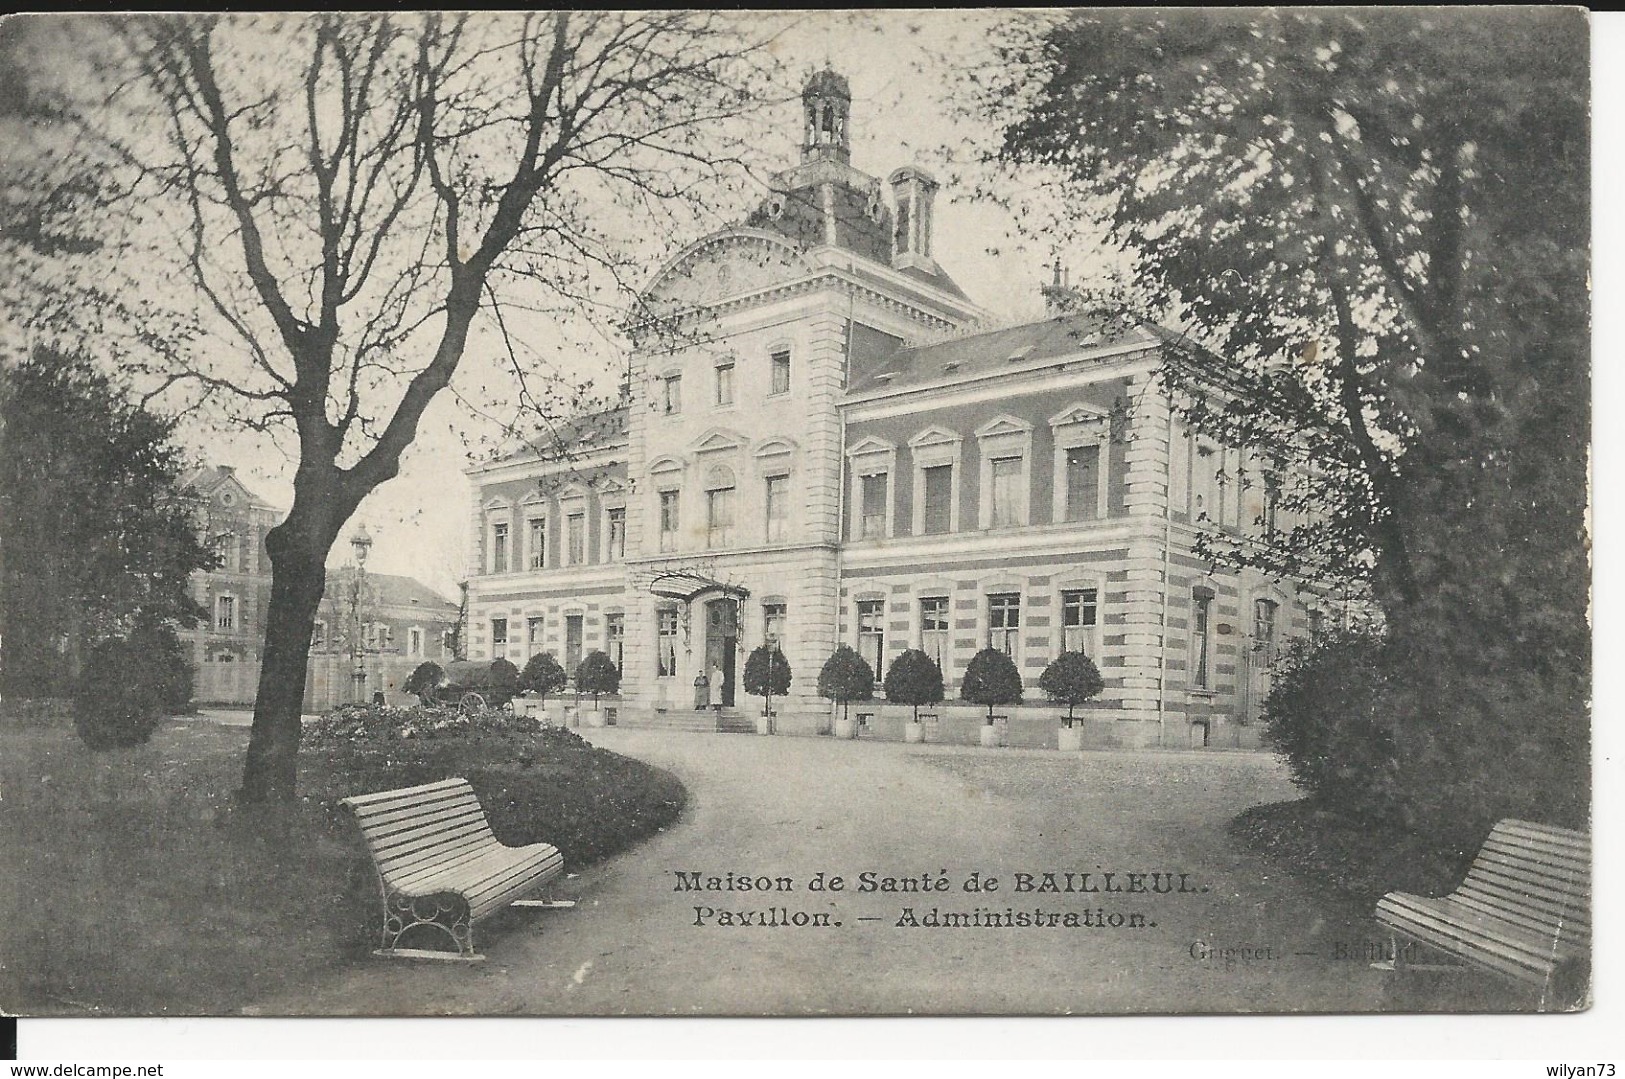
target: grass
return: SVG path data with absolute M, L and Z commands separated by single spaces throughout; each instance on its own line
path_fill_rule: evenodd
M 685 795 L 674 776 L 589 745 L 567 731 L 530 735 L 465 732 L 391 742 L 310 745 L 301 751 L 300 798 L 292 804 L 245 808 L 234 803 L 248 731 L 202 721 L 172 720 L 140 748 L 92 754 L 72 733 L 70 720 L 0 723 L 0 842 L 6 871 L 0 884 L 0 1008 L 9 1013 L 144 1015 L 231 1014 L 260 996 L 286 990 L 345 963 L 361 960 L 376 942 L 379 913 L 375 879 L 353 824 L 335 800 L 344 795 L 468 775 L 505 843 L 545 840 L 559 847 L 571 872 L 611 856 L 674 821 Z

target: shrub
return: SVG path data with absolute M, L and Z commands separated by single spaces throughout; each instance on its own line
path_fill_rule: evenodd
M 847 644 L 839 645 L 826 661 L 819 675 L 817 688 L 820 695 L 841 704 L 845 719 L 849 702 L 855 700 L 868 700 L 873 696 L 874 674 L 866 660 Z
M 423 706 L 404 708 L 366 703 L 343 705 L 323 715 L 305 728 L 301 741 L 307 746 L 329 747 L 363 742 L 374 743 L 443 738 L 462 735 L 503 738 L 515 737 L 528 740 L 553 730 L 534 717 L 517 715 L 503 709 L 485 708 L 467 711 L 453 707 Z
M 578 665 L 575 675 L 577 692 L 592 694 L 596 706 L 599 694 L 612 694 L 618 692 L 622 675 L 611 658 L 604 652 L 596 650 L 587 654 Z
M 82 741 L 93 750 L 134 747 L 147 742 L 163 718 L 167 699 L 174 690 L 166 684 L 169 674 L 140 641 L 113 637 L 92 647 L 75 686 L 74 703 L 75 728 Z
M 1046 667 L 1039 679 L 1038 686 L 1055 702 L 1069 706 L 1064 725 L 1071 728 L 1075 706 L 1096 697 L 1104 688 L 1104 682 L 1095 664 L 1085 653 L 1069 651 L 1062 653 Z
M 1390 658 L 1382 635 L 1368 631 L 1332 631 L 1312 641 L 1294 640 L 1276 667 L 1269 695 L 1263 705 L 1264 739 L 1285 758 L 1295 783 L 1312 798 L 1346 815 L 1389 820 L 1402 817 L 1397 748 L 1390 722 L 1393 702 L 1384 698 Z
M 1023 686 L 1019 673 L 1012 659 L 1002 651 L 988 647 L 976 653 L 967 666 L 961 689 L 961 697 L 970 702 L 988 706 L 986 725 L 992 726 L 994 706 L 1021 703 Z
M 784 696 L 788 691 L 793 676 L 787 660 L 778 648 L 764 644 L 754 649 L 747 659 L 742 675 L 743 687 L 748 694 L 764 696 L 764 714 L 771 712 L 770 701 L 773 696 Z
M 146 622 L 137 625 L 129 637 L 130 644 L 144 654 L 152 668 L 151 673 L 161 707 L 169 714 L 183 714 L 191 711 L 194 686 L 194 671 L 185 649 L 171 625 Z
M 533 692 L 545 699 L 547 695 L 563 688 L 568 680 L 565 671 L 551 653 L 543 652 L 530 657 L 519 679 L 520 688 L 527 692 Z
M 444 671 L 437 662 L 425 661 L 413 670 L 402 686 L 403 692 L 417 696 L 423 705 L 431 705 L 435 703 L 438 689 L 446 677 Z
M 505 658 L 498 657 L 492 661 L 489 667 L 488 683 L 494 695 L 503 696 L 513 696 L 520 692 L 520 679 L 521 673 L 518 667 Z
M 893 660 L 884 678 L 884 691 L 888 701 L 913 706 L 913 721 L 918 721 L 919 706 L 941 702 L 944 696 L 943 677 L 938 663 L 923 651 L 918 649 L 910 649 L 903 652 Z

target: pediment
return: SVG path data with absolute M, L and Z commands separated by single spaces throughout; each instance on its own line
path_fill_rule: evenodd
M 778 456 L 792 454 L 796 451 L 796 443 L 787 438 L 779 437 L 774 437 L 766 440 L 757 446 L 752 455 L 758 457 Z
M 1097 422 L 1105 421 L 1109 416 L 1105 410 L 1085 402 L 1076 402 L 1049 419 L 1049 425 L 1053 427 L 1071 424 Z
M 740 228 L 713 235 L 685 249 L 661 270 L 644 293 L 645 302 L 658 310 L 702 306 L 807 276 L 813 269 L 793 243 L 765 230 Z
M 745 443 L 745 439 L 733 432 L 721 429 L 713 429 L 701 437 L 692 447 L 694 453 L 706 453 L 739 450 Z
M 953 445 L 962 441 L 961 436 L 956 432 L 943 427 L 933 426 L 920 431 L 909 439 L 908 443 L 910 447 L 916 449 L 942 445 Z
M 977 429 L 975 434 L 980 438 L 996 437 L 1002 435 L 1022 435 L 1029 434 L 1033 428 L 1031 424 L 1012 416 L 1006 415 L 999 415 Z
M 848 456 L 857 456 L 875 453 L 889 453 L 894 452 L 896 448 L 894 444 L 874 436 L 867 436 L 851 446 L 847 450 Z

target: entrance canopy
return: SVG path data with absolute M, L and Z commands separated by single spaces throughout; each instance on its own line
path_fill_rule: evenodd
M 722 582 L 697 574 L 683 572 L 663 573 L 653 579 L 649 587 L 652 593 L 663 598 L 680 600 L 688 602 L 703 594 L 713 592 L 737 599 L 743 599 L 749 595 L 748 590 L 741 586 Z

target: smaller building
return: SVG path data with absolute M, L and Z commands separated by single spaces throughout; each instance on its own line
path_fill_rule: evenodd
M 207 614 L 202 624 L 179 633 L 194 666 L 194 700 L 210 704 L 251 704 L 256 694 L 271 591 L 271 562 L 265 546 L 266 535 L 281 519 L 284 512 L 248 489 L 230 466 L 200 468 L 184 481 L 199 502 L 200 523 L 221 561 L 217 568 L 192 575 L 191 594 Z M 360 571 L 350 566 L 331 570 L 313 634 L 304 708 L 315 712 L 382 691 L 392 696 L 413 667 L 424 661 L 448 659 L 459 616 L 459 605 L 410 577 Z

